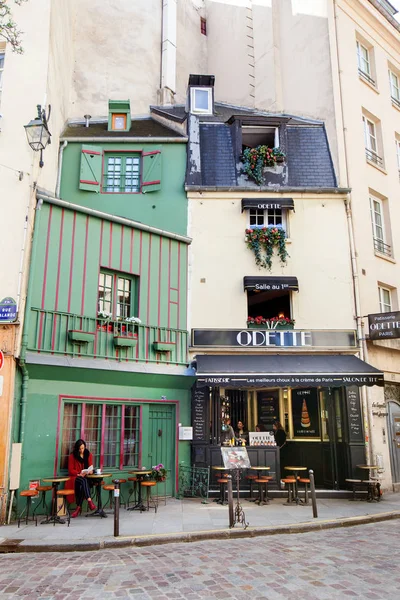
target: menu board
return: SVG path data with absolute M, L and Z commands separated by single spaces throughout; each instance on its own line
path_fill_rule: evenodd
M 209 395 L 209 387 L 199 388 L 194 387 L 192 391 L 192 415 L 193 437 L 193 441 L 207 441 L 207 425 L 208 419 L 207 419 Z
M 354 386 L 346 388 L 346 396 L 349 430 L 349 442 L 364 442 L 362 423 L 360 401 L 358 388 Z
M 320 438 L 320 429 L 318 403 L 318 391 L 312 387 L 308 389 L 292 389 L 292 409 L 294 436 L 296 438 Z
M 266 392 L 257 392 L 258 414 L 258 424 L 263 426 L 264 431 L 272 431 L 274 421 L 279 419 L 279 391 L 270 391 Z

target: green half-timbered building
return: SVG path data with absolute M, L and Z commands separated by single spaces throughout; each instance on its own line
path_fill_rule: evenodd
M 163 463 L 168 470 L 167 493 L 176 493 L 179 461 L 190 462 L 189 442 L 178 440 L 178 424 L 190 425 L 190 388 L 194 381 L 188 369 L 187 296 L 188 251 L 187 222 L 187 202 L 184 187 L 186 160 L 186 139 L 183 134 L 168 128 L 153 119 L 130 120 L 129 103 L 109 103 L 109 121 L 67 127 L 61 139 L 59 192 L 53 195 L 39 191 L 34 231 L 14 426 L 14 441 L 22 442 L 21 488 L 28 485 L 29 480 L 66 473 L 67 459 L 75 440 L 83 437 L 94 456 L 95 466 L 119 476 L 131 470 Z

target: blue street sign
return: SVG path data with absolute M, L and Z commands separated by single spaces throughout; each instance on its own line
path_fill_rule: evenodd
M 14 299 L 10 297 L 7 297 L 0 301 L 0 322 L 14 322 L 17 317 L 17 305 Z

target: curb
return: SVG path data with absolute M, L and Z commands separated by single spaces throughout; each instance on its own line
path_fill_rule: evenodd
M 212 530 L 183 533 L 175 533 L 109 538 L 97 541 L 83 541 L 62 543 L 45 543 L 37 541 L 28 541 L 16 539 L 6 539 L 0 543 L 0 554 L 11 553 L 46 552 L 62 552 L 93 551 L 131 547 L 139 547 L 175 543 L 186 543 L 210 540 L 230 540 L 275 535 L 305 533 L 345 527 L 349 527 L 396 519 L 400 519 L 400 510 L 390 512 L 364 516 L 353 517 L 315 522 L 308 522 L 283 525 L 276 527 L 258 527 L 243 529 Z

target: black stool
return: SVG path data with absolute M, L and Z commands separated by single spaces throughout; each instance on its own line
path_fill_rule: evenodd
M 220 478 L 216 480 L 218 481 L 216 482 L 220 484 L 220 498 L 216 501 L 222 505 L 228 504 L 225 502 L 225 498 L 228 480 L 227 478 Z

